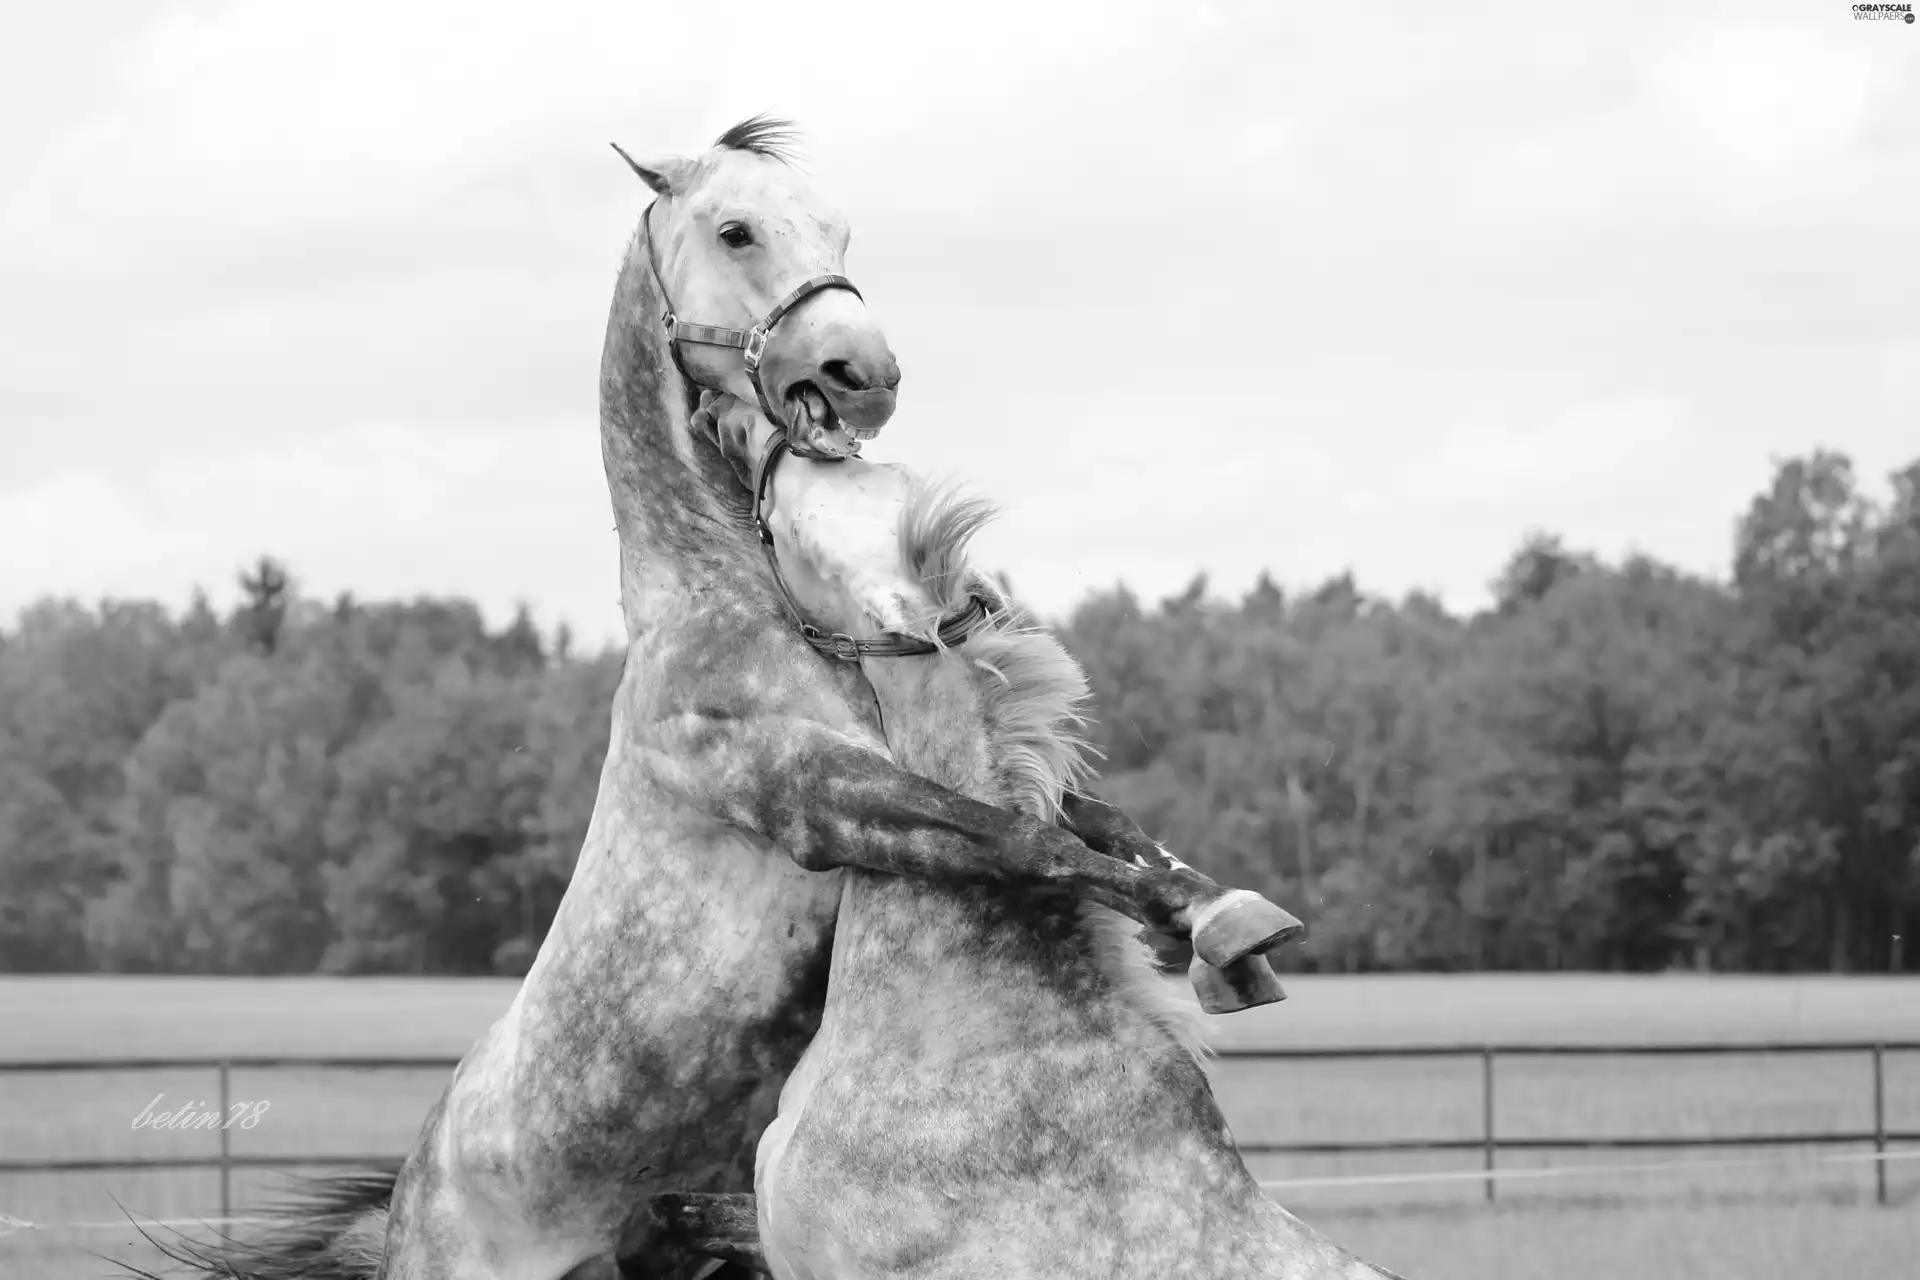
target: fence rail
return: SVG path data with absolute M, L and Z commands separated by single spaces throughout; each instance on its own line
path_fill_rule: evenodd
M 1876 1157 L 1884 1157 L 1890 1143 L 1920 1143 L 1920 1130 L 1890 1130 L 1886 1123 L 1885 1057 L 1892 1052 L 1920 1052 L 1920 1040 L 1837 1040 L 1578 1044 L 1499 1043 L 1219 1049 L 1214 1056 L 1225 1061 L 1256 1061 L 1477 1058 L 1481 1061 L 1482 1127 L 1475 1136 L 1329 1141 L 1238 1143 L 1243 1153 L 1265 1155 L 1326 1155 L 1479 1150 L 1483 1156 L 1485 1199 L 1495 1200 L 1497 1152 L 1512 1151 L 1688 1149 L 1871 1144 Z M 1685 1135 L 1567 1135 L 1498 1137 L 1495 1124 L 1496 1058 L 1581 1057 L 1758 1056 L 1796 1054 L 1862 1054 L 1871 1059 L 1871 1129 L 1806 1132 Z M 237 1070 L 451 1070 L 459 1059 L 441 1056 L 232 1056 L 0 1060 L 0 1076 L 115 1071 L 205 1070 L 217 1072 L 221 1116 L 229 1114 L 232 1073 Z M 28 1160 L 0 1158 L 0 1174 L 63 1173 L 214 1168 L 220 1172 L 221 1216 L 231 1215 L 231 1174 L 234 1169 L 363 1166 L 396 1162 L 398 1155 L 235 1154 L 231 1149 L 229 1128 L 220 1125 L 218 1154 L 124 1159 Z M 1888 1204 L 1886 1159 L 1875 1158 L 1876 1200 Z

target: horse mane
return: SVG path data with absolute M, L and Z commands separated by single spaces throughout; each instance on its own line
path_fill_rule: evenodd
M 715 148 L 746 152 L 789 164 L 797 163 L 802 135 L 793 121 L 760 113 L 737 123 L 722 133 L 713 144 Z
M 977 597 L 986 605 L 992 621 L 965 641 L 964 656 L 986 675 L 982 698 L 998 781 L 1012 808 L 1049 822 L 1060 822 L 1062 792 L 1089 782 L 1096 748 L 1084 737 L 1090 689 L 1083 669 L 1062 643 L 983 574 L 969 567 L 965 553 L 974 536 L 1000 513 L 993 502 L 961 494 L 956 487 L 913 480 L 899 528 L 901 560 L 908 573 L 933 599 L 936 614 L 924 622 L 926 638 L 938 644 L 937 623 Z M 1126 999 L 1196 1060 L 1206 1055 L 1204 1014 L 1197 1007 L 1175 997 L 1133 921 L 1109 909 L 1082 902 L 1079 913 L 1088 926 L 1094 958 Z

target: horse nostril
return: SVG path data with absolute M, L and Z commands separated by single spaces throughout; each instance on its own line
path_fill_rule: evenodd
M 868 383 L 853 363 L 842 359 L 832 359 L 821 363 L 820 371 L 830 380 L 850 390 L 859 391 L 868 389 Z

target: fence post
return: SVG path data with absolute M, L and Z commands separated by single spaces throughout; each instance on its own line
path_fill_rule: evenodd
M 1489 1176 L 1485 1179 L 1484 1190 L 1486 1202 L 1492 1203 L 1496 1197 L 1496 1181 L 1491 1175 L 1495 1167 L 1494 1078 L 1494 1047 L 1490 1044 L 1485 1044 L 1482 1051 L 1483 1101 L 1483 1141 L 1484 1167 Z
M 1886 1146 L 1886 1134 L 1884 1104 L 1884 1045 L 1876 1042 L 1872 1048 L 1874 1145 L 1876 1154 L 1875 1169 L 1877 1203 L 1884 1207 L 1887 1203 L 1887 1163 L 1884 1157 Z
M 220 1162 L 219 1166 L 221 1215 L 223 1219 L 230 1217 L 230 1135 L 227 1121 L 230 1110 L 230 1085 L 231 1065 L 229 1060 L 222 1059 L 218 1065 L 220 1120 L 218 1128 Z

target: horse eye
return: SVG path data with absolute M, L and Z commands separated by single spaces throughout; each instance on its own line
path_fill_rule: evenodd
M 739 224 L 729 224 L 721 229 L 719 233 L 721 240 L 730 248 L 738 249 L 746 247 L 752 243 L 752 235 L 747 228 Z

